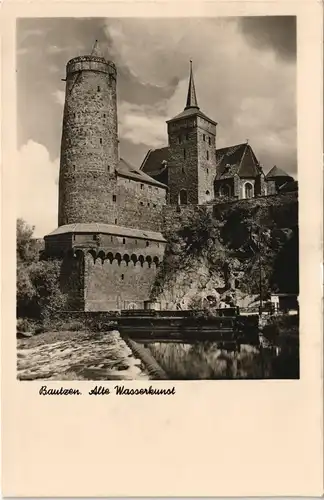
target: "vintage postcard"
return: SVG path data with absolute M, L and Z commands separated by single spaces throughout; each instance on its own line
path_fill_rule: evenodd
M 321 314 L 323 115 L 322 6 L 316 2 L 105 2 L 34 2 L 24 5 L 9 0 L 3 7 L 2 81 L 3 141 L 2 293 L 3 369 L 3 495 L 8 496 L 220 496 L 320 495 L 323 491 L 322 349 Z

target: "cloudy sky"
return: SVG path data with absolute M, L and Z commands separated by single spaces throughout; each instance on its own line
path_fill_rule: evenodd
M 40 237 L 57 227 L 57 184 L 65 84 L 61 79 L 65 77 L 65 66 L 70 57 L 90 53 L 95 39 L 99 40 L 103 56 L 114 61 L 118 69 L 118 112 L 121 155 L 138 168 L 148 149 L 167 145 L 166 120 L 179 113 L 185 106 L 188 79 L 189 59 L 193 60 L 196 89 L 200 108 L 211 118 L 218 122 L 217 148 L 242 142 L 248 139 L 266 172 L 275 164 L 295 176 L 297 172 L 296 149 L 296 25 L 294 17 L 246 17 L 241 18 L 133 19 L 70 18 L 36 19 L 20 19 L 17 24 L 18 165 L 21 182 L 19 188 L 19 215 L 36 227 L 35 234 Z

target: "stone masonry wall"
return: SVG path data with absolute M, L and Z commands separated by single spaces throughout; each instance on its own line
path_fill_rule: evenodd
M 214 180 L 216 176 L 216 126 L 201 117 L 197 117 L 197 123 L 198 127 L 197 134 L 198 162 L 198 203 L 201 204 L 207 201 L 214 199 Z
M 216 159 L 215 144 L 216 126 L 208 121 L 198 116 L 172 122 L 168 123 L 169 147 L 168 168 L 169 180 L 169 200 L 171 204 L 177 204 L 179 201 L 179 194 L 182 189 L 187 191 L 187 204 L 196 204 L 211 200 L 214 196 L 214 181 L 216 173 Z
M 192 119 L 190 120 L 169 123 L 168 128 L 169 139 L 168 162 L 169 188 L 169 202 L 172 204 L 177 204 L 179 199 L 179 194 L 182 189 L 186 190 L 189 204 L 198 204 L 198 194 L 197 190 L 198 182 L 198 172 L 197 165 L 198 161 L 197 138 L 196 120 Z
M 84 256 L 82 252 L 78 252 L 74 255 L 73 252 L 67 252 L 61 262 L 60 285 L 61 291 L 68 295 L 68 307 L 73 310 L 84 310 Z
M 121 177 L 118 177 L 117 181 L 115 194 L 116 216 L 113 223 L 122 226 L 141 229 L 145 230 L 160 231 L 162 226 L 162 208 L 166 202 L 166 190 L 153 185 L 148 184 Z
M 92 255 L 87 254 L 85 264 L 86 268 L 85 275 L 85 310 L 90 311 L 98 311 L 134 308 L 144 308 L 144 301 L 149 299 L 151 289 L 156 275 L 157 268 L 154 262 L 150 264 L 145 260 L 142 264 L 139 260 L 137 262 L 114 259 L 112 261 L 108 258 L 104 259 L 99 258 L 94 259 Z
M 116 84 L 116 69 L 114 65 L 99 59 L 87 56 L 71 60 L 67 65 L 66 95 L 63 120 L 59 190 L 59 225 L 77 222 L 107 222 L 107 211 L 111 208 L 107 196 L 112 185 L 109 181 L 109 176 L 114 174 L 118 159 Z

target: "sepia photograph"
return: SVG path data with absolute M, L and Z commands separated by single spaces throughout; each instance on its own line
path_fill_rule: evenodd
M 299 379 L 299 254 L 296 75 L 297 55 L 297 28 L 295 16 L 176 18 L 74 18 L 70 17 L 18 18 L 16 24 L 17 156 L 17 291 L 16 295 L 17 333 L 17 377 L 18 381 L 206 380 Z

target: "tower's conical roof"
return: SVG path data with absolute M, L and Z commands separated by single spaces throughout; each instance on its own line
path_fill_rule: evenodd
M 190 60 L 190 69 L 189 84 L 188 89 L 187 100 L 185 109 L 191 108 L 195 108 L 199 109 L 199 106 L 198 106 L 196 94 L 194 80 L 192 66 L 192 60 Z
M 283 170 L 279 168 L 275 165 L 268 173 L 266 176 L 267 179 L 270 179 L 278 177 L 292 177 Z

